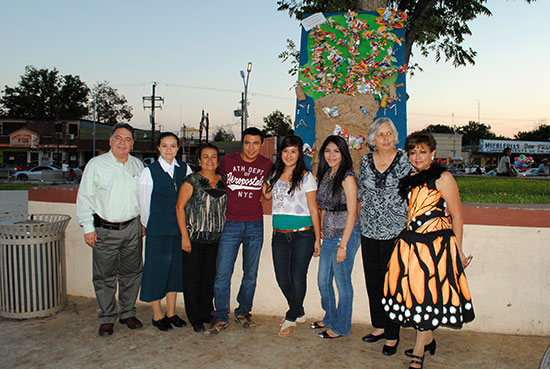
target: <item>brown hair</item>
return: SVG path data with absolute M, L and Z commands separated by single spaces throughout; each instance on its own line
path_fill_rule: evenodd
M 421 130 L 423 131 L 418 131 L 414 132 L 407 136 L 405 143 L 405 150 L 408 152 L 417 146 L 421 144 L 425 144 L 429 147 L 430 151 L 434 151 L 436 148 L 436 142 L 432 134 L 425 130 Z

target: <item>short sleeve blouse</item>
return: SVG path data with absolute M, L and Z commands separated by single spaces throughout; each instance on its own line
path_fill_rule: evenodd
M 277 229 L 288 230 L 298 229 L 303 227 L 312 225 L 310 213 L 307 200 L 306 193 L 317 190 L 317 183 L 312 173 L 308 171 L 304 176 L 301 185 L 290 194 L 288 192 L 291 186 L 291 182 L 286 182 L 279 180 L 273 185 L 272 192 L 272 201 L 273 227 Z
M 330 172 L 327 172 L 320 181 L 317 196 L 318 209 L 326 211 L 323 217 L 323 237 L 329 239 L 341 237 L 343 233 L 348 213 L 346 207 L 347 202 L 343 188 L 341 192 L 341 207 L 335 210 L 332 203 L 333 191 L 333 181 L 334 177 L 330 178 L 329 177 Z M 349 176 L 353 176 L 357 182 L 357 175 L 350 169 L 344 176 L 344 180 Z
M 360 216 L 361 234 L 366 237 L 379 240 L 388 240 L 396 237 L 406 227 L 407 213 L 406 201 L 398 195 L 398 190 L 399 180 L 404 177 L 411 171 L 412 167 L 406 155 L 402 150 L 399 149 L 392 163 L 388 169 L 382 173 L 377 170 L 375 165 L 372 152 L 363 156 L 361 161 L 359 182 L 358 199 L 361 203 L 360 212 Z

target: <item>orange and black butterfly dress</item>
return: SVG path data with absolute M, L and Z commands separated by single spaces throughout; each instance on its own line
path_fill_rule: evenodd
M 390 319 L 404 326 L 412 326 L 419 330 L 432 330 L 442 325 L 458 328 L 474 319 L 474 312 L 467 280 L 458 253 L 456 238 L 451 228 L 451 222 L 446 213 L 446 203 L 441 194 L 436 188 L 435 183 L 445 169 L 437 165 L 432 165 L 430 169 L 405 177 L 400 184 L 400 194 L 408 197 L 408 213 L 407 228 L 399 235 L 385 274 L 383 306 Z

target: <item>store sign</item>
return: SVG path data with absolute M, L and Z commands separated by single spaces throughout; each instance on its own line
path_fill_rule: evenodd
M 22 131 L 24 132 L 14 134 L 10 136 L 10 146 L 13 147 L 30 147 L 34 148 L 38 147 L 39 139 L 40 138 L 36 135 L 26 132 Z
M 489 140 L 482 139 L 480 142 L 480 152 L 489 153 L 502 153 L 505 148 L 511 148 L 512 153 L 525 154 L 550 154 L 550 142 L 538 141 L 523 141 L 501 140 Z

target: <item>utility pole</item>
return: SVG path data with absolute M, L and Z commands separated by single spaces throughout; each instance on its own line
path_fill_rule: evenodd
M 452 113 L 452 117 L 453 133 L 453 152 L 454 152 L 453 156 L 456 157 L 457 157 L 456 142 L 457 137 L 456 132 L 456 126 L 454 123 L 454 113 Z
M 92 157 L 95 157 L 96 153 L 96 121 L 97 101 L 97 94 L 94 98 L 94 102 L 93 119 L 93 134 L 92 132 L 93 138 L 93 150 Z
M 205 135 L 205 142 L 208 143 L 209 135 L 209 115 L 207 112 L 205 116 L 204 110 L 202 110 L 202 114 L 200 123 L 199 124 L 199 130 L 200 128 L 199 137 L 200 144 L 202 144 L 202 142 L 203 132 Z
M 154 153 L 155 151 L 155 108 L 162 108 L 161 104 L 164 103 L 164 98 L 155 95 L 155 91 L 157 84 L 156 82 L 153 82 L 152 89 L 152 96 L 145 96 L 142 98 L 143 100 L 144 109 L 151 109 L 150 119 L 151 127 L 151 152 Z M 146 104 L 148 101 L 149 105 Z
M 241 99 L 241 135 L 242 137 L 242 133 L 245 129 L 245 96 L 244 92 L 242 92 Z
M 207 113 L 206 116 L 206 143 L 210 142 L 209 141 L 209 113 Z

